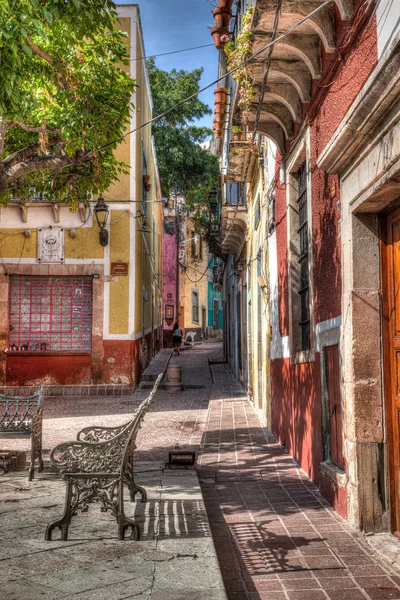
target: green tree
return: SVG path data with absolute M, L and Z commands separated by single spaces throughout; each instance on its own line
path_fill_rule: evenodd
M 162 188 L 164 196 L 169 196 L 174 189 L 184 194 L 189 208 L 199 208 L 207 203 L 207 196 L 212 186 L 217 183 L 219 171 L 218 159 L 207 150 L 202 149 L 200 144 L 210 137 L 212 133 L 210 129 L 192 124 L 195 120 L 212 113 L 210 108 L 195 96 L 192 100 L 184 103 L 155 122 L 153 126 Z M 199 84 L 203 69 L 199 68 L 190 72 L 174 69 L 169 72 L 157 68 L 153 58 L 147 61 L 153 101 L 154 115 L 160 115 L 184 99 L 198 92 L 200 88 Z
M 129 122 L 131 95 L 135 88 L 135 82 L 122 67 L 128 60 L 125 36 L 118 30 L 114 3 L 109 0 L 0 0 L 0 199 L 5 203 L 11 196 L 27 199 L 31 187 L 57 200 L 74 204 L 88 192 L 94 193 L 107 188 L 128 167 L 114 158 L 114 151 L 117 144 L 114 140 L 124 133 Z M 108 144 L 107 150 L 96 153 L 95 149 Z

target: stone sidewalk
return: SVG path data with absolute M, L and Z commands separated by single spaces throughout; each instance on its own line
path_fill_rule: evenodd
M 214 383 L 209 408 L 203 451 L 199 461 L 199 474 L 205 503 L 223 577 L 229 600 L 400 600 L 400 572 L 396 565 L 391 565 L 382 559 L 383 538 L 397 548 L 397 559 L 400 553 L 400 543 L 392 536 L 375 536 L 375 543 L 370 544 L 365 536 L 336 514 L 320 494 L 315 486 L 268 430 L 263 428 L 256 413 L 226 365 L 211 365 Z
M 176 448 L 191 448 L 198 451 L 207 418 L 208 403 L 212 387 L 208 358 L 211 347 L 199 349 L 195 361 L 202 374 L 202 382 L 193 388 L 189 352 L 184 382 L 192 388 L 178 395 L 159 390 L 150 412 L 146 416 L 137 441 L 137 482 L 146 488 L 148 495 L 147 503 L 125 501 L 125 513 L 140 522 L 141 542 L 118 541 L 115 519 L 92 505 L 87 513 L 79 513 L 72 519 L 68 542 L 44 542 L 45 525 L 62 515 L 65 486 L 51 471 L 47 457 L 50 450 L 56 443 L 75 438 L 77 431 L 88 424 L 117 425 L 128 421 L 134 409 L 149 393 L 149 389 L 138 390 L 133 397 L 66 397 L 45 399 L 43 432 L 46 469 L 29 484 L 25 472 L 0 477 L 0 600 L 56 600 L 60 598 L 67 600 L 227 600 L 197 476 L 196 470 L 175 470 L 165 468 L 169 450 Z M 28 440 L 14 439 L 6 442 L 9 448 L 27 449 Z
M 381 536 L 365 537 L 337 515 L 319 494 L 318 490 L 288 454 L 262 426 L 256 413 L 226 365 L 221 363 L 221 347 L 216 344 L 201 344 L 171 359 L 171 364 L 183 365 L 184 392 L 175 394 L 160 390 L 138 436 L 137 462 L 140 471 L 138 481 L 148 489 L 150 499 L 146 504 L 126 502 L 126 512 L 140 520 L 142 542 L 117 542 L 114 519 L 93 509 L 74 518 L 70 531 L 71 541 L 45 543 L 43 537 L 45 524 L 60 515 L 64 490 L 61 481 L 48 471 L 29 485 L 24 475 L 0 477 L 0 563 L 2 570 L 0 597 L 10 599 L 63 598 L 78 600 L 119 600 L 123 598 L 161 600 L 290 600 L 400 600 L 400 573 L 395 563 L 400 555 L 399 542 L 391 536 L 383 536 L 392 548 L 392 565 L 382 559 Z M 58 441 L 72 439 L 80 428 L 88 424 L 119 424 L 127 421 L 132 411 L 150 390 L 144 388 L 132 397 L 50 398 L 45 404 L 44 441 L 46 452 Z M 165 470 L 168 453 L 172 448 L 193 449 L 199 453 L 198 466 L 202 495 L 195 470 Z M 14 440 L 15 447 L 26 447 L 26 441 Z

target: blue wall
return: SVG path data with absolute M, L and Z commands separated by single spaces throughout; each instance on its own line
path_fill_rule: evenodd
M 208 326 L 213 328 L 213 312 L 214 300 L 218 300 L 219 307 L 218 314 L 218 328 L 221 329 L 223 328 L 223 319 L 222 296 L 222 292 L 216 291 L 212 282 L 208 282 Z

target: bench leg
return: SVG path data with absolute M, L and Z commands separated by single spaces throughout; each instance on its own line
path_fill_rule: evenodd
M 135 501 L 135 497 L 138 492 L 141 494 L 141 501 L 146 503 L 147 499 L 147 494 L 146 489 L 136 484 L 134 478 L 134 474 L 133 459 L 131 458 L 126 468 L 125 475 L 125 480 L 129 488 L 130 494 L 130 501 L 133 502 Z
M 123 487 L 124 483 L 121 478 L 118 489 L 118 512 L 117 516 L 118 532 L 118 536 L 119 540 L 124 540 L 126 531 L 130 529 L 131 533 L 130 537 L 132 540 L 139 541 L 140 539 L 140 530 L 138 524 L 133 520 L 127 517 L 124 512 L 123 499 Z
M 32 421 L 31 444 L 31 462 L 29 472 L 28 480 L 32 481 L 34 477 L 34 468 L 36 457 L 39 462 L 39 466 L 38 471 L 41 472 L 43 471 L 42 446 L 42 414 L 40 413 L 34 417 Z
M 31 453 L 31 461 L 29 470 L 28 475 L 28 481 L 32 481 L 34 478 L 34 459 Z
M 72 518 L 72 487 L 73 485 L 71 481 L 66 481 L 66 492 L 64 513 L 61 518 L 49 524 L 46 529 L 45 536 L 45 541 L 52 541 L 52 533 L 55 528 L 59 528 L 61 531 L 61 541 L 67 541 L 68 535 L 68 528 Z

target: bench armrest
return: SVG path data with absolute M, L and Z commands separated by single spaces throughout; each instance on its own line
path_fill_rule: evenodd
M 133 428 L 135 420 L 125 424 L 121 432 L 117 435 L 108 440 L 99 442 L 81 441 L 71 441 L 61 443 L 54 447 L 50 455 L 51 462 L 63 472 L 74 473 L 114 473 L 119 471 L 126 444 Z
M 77 441 L 94 442 L 99 442 L 106 441 L 112 439 L 121 433 L 126 426 L 126 423 L 122 425 L 114 427 L 98 426 L 89 426 L 84 428 L 78 432 L 77 437 Z

